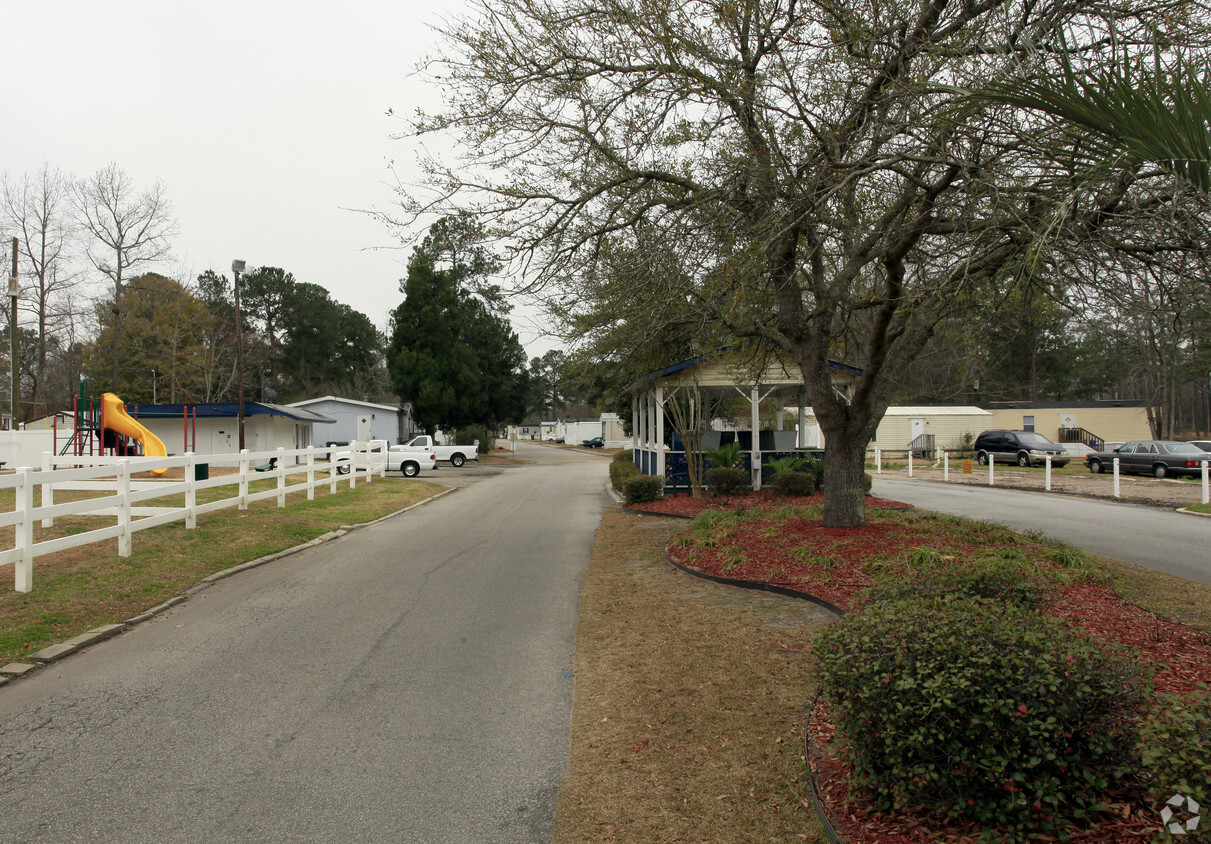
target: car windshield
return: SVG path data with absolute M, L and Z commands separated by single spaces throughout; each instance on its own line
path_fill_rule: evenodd
M 1195 454 L 1202 453 L 1202 450 L 1191 444 L 1185 443 L 1166 443 L 1163 446 L 1166 451 L 1172 454 Z
M 1044 436 L 1037 433 L 1027 432 L 1016 434 L 1021 445 L 1033 447 L 1043 447 L 1050 446 L 1055 447 L 1054 443 Z

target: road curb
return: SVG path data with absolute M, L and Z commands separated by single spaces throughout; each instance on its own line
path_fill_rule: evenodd
M 122 622 L 102 626 L 57 644 L 50 645 L 26 658 L 32 662 L 15 662 L 0 666 L 0 686 L 39 668 L 57 661 L 99 642 L 117 635 L 135 626 L 146 622 L 184 602 L 210 585 L 235 575 L 342 537 L 352 531 L 385 521 L 434 501 L 458 490 L 453 486 L 423 500 L 368 522 L 344 526 L 334 531 L 330 531 L 307 542 L 269 554 L 209 575 L 187 589 L 183 593 Z

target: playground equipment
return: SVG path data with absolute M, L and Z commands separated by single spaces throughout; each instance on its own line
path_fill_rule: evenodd
M 133 454 L 133 447 L 126 443 L 128 439 L 136 441 L 146 456 L 167 456 L 166 447 L 160 439 L 127 413 L 121 399 L 113 393 L 105 393 L 98 397 L 93 379 L 82 379 L 75 403 L 74 428 L 72 436 L 60 450 L 60 454 L 104 454 L 108 449 L 117 454 Z M 153 475 L 164 475 L 165 468 L 152 470 Z

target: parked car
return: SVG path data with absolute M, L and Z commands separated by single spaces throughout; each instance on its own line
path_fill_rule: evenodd
M 438 461 L 435 453 L 402 453 L 388 450 L 388 470 L 399 471 L 406 477 L 415 477 L 423 470 L 436 470 Z M 337 474 L 346 476 L 350 471 L 350 452 L 337 452 L 334 459 Z
M 1211 440 L 1201 441 L 1197 440 L 1195 441 L 1187 441 L 1191 444 L 1205 452 L 1211 453 Z
M 1152 474 L 1158 478 L 1181 474 L 1192 475 L 1201 474 L 1201 462 L 1211 460 L 1211 454 L 1190 443 L 1160 440 L 1128 442 L 1111 451 L 1095 452 L 1085 456 L 1085 465 L 1095 474 L 1111 470 L 1114 459 L 1118 458 L 1120 473 Z
M 1026 467 L 1045 464 L 1047 456 L 1051 455 L 1051 465 L 1056 468 L 1066 466 L 1071 457 L 1064 448 L 1038 433 L 1019 430 L 987 430 L 978 435 L 973 446 L 977 460 L 982 465 L 987 465 L 990 456 L 997 462 L 1016 462 L 1019 466 Z
M 404 445 L 396 445 L 389 447 L 392 454 L 392 461 L 397 460 L 397 453 L 412 453 L 417 454 L 434 453 L 438 460 L 447 461 L 456 468 L 463 466 L 468 459 L 478 461 L 478 448 L 473 445 L 437 445 L 432 437 L 425 435 L 418 435 Z
M 584 440 L 581 442 L 582 447 L 595 448 L 604 448 L 604 442 L 602 437 L 595 437 L 590 439 Z

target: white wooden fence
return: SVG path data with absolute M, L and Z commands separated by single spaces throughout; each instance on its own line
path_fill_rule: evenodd
M 249 502 L 276 497 L 279 508 L 287 506 L 287 494 L 306 491 L 306 500 L 314 500 L 314 489 L 327 483 L 334 494 L 346 477 L 349 488 L 386 474 L 388 443 L 380 440 L 343 446 L 252 452 L 244 450 L 237 455 L 185 455 L 174 457 L 104 457 L 43 454 L 43 468 L 19 467 L 14 473 L 0 475 L 0 490 L 12 488 L 16 497 L 13 511 L 0 513 L 0 527 L 15 527 L 14 547 L 0 551 L 0 565 L 15 563 L 15 591 L 30 592 L 33 585 L 33 562 L 36 557 L 116 537 L 120 556 L 131 556 L 134 532 L 184 519 L 186 529 L 196 528 L 196 516 L 229 507 L 247 509 Z M 34 522 L 50 528 L 56 518 L 75 515 L 116 517 L 116 524 L 59 538 L 34 543 Z M 132 480 L 131 474 L 178 467 L 185 469 L 183 480 Z M 108 494 L 77 501 L 54 503 L 55 492 L 68 490 L 103 492 Z M 197 491 L 232 486 L 233 496 L 198 504 Z M 183 493 L 185 503 L 180 507 L 139 505 L 143 502 Z M 238 471 L 196 479 L 198 466 L 237 467 Z M 250 480 L 276 478 L 273 489 L 249 492 Z M 40 502 L 35 504 L 35 491 L 40 491 Z M 263 470 L 273 460 L 273 469 Z M 338 474 L 348 466 L 348 475 Z

